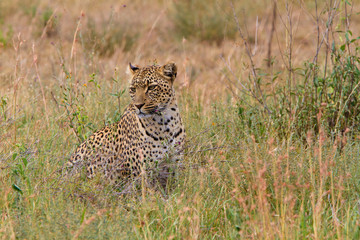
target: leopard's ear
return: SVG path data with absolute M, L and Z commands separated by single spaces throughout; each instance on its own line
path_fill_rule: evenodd
M 170 62 L 164 65 L 160 68 L 161 74 L 173 82 L 175 80 L 177 73 L 177 67 L 175 63 L 174 62 Z
M 137 72 L 139 71 L 139 67 L 137 65 L 133 66 L 130 62 L 129 64 L 129 68 L 127 69 L 129 69 L 129 73 L 131 73 L 133 75 Z

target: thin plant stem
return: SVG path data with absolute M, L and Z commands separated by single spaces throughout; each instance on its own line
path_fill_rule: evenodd
M 16 56 L 16 62 L 14 70 L 14 74 L 13 91 L 13 109 L 14 129 L 14 143 L 18 142 L 17 141 L 17 126 L 16 122 L 17 100 L 17 94 L 18 86 L 20 82 L 21 78 L 20 74 L 21 68 L 20 53 L 21 55 L 21 46 L 23 43 L 23 41 L 21 37 L 21 33 L 20 32 L 17 36 L 17 41 L 16 43 L 14 39 L 13 42 L 13 44 Z
M 44 106 L 45 113 L 47 125 L 49 128 L 49 120 L 47 106 L 46 100 L 43 87 L 42 84 L 41 78 L 39 73 L 38 64 L 38 58 L 36 54 L 35 53 L 35 46 L 34 42 L 32 46 L 33 58 L 33 63 L 35 67 L 37 78 L 39 82 L 40 87 L 42 95 L 42 98 Z
M 261 89 L 260 85 L 258 83 L 258 77 L 256 71 L 255 65 L 253 60 L 249 45 L 245 38 L 245 37 L 241 28 L 240 25 L 233 3 L 231 1 L 231 7 L 233 12 L 233 16 L 235 20 L 237 29 L 240 35 L 240 36 L 244 43 L 247 55 L 248 55 L 250 62 L 251 69 L 251 73 L 253 77 L 252 81 L 253 79 L 254 90 L 258 92 L 260 96 L 260 97 L 256 99 L 260 102 L 268 114 L 271 114 L 271 110 L 268 107 L 266 103 L 266 101 Z
M 269 38 L 268 44 L 267 59 L 268 59 L 267 66 L 270 67 L 271 65 L 271 60 L 272 44 L 273 36 L 275 29 L 277 12 L 277 8 L 276 6 L 277 2 L 274 0 L 273 3 L 272 20 L 271 28 Z

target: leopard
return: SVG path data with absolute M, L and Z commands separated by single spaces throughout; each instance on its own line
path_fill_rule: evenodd
M 118 184 L 127 179 L 135 178 L 150 169 L 160 164 L 165 161 L 172 163 L 179 163 L 183 158 L 182 152 L 184 148 L 186 135 L 184 127 L 178 106 L 174 88 L 174 82 L 177 75 L 177 65 L 173 62 L 169 62 L 164 65 L 151 65 L 142 67 L 129 63 L 128 70 L 130 77 L 130 85 L 128 90 L 131 100 L 130 104 L 126 107 L 119 121 L 104 127 L 95 132 L 79 145 L 68 161 L 67 166 L 74 172 L 78 172 L 82 169 L 85 173 L 86 177 L 90 179 L 99 174 L 106 179 L 112 184 Z

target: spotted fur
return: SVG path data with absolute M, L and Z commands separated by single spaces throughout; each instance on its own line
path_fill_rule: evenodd
M 132 101 L 125 111 L 119 122 L 103 128 L 97 131 L 78 147 L 72 156 L 68 164 L 73 169 L 79 169 L 84 165 L 86 168 L 86 174 L 90 179 L 99 172 L 113 183 L 117 183 L 125 178 L 133 176 L 138 176 L 142 171 L 147 169 L 169 157 L 174 161 L 181 159 L 177 153 L 182 149 L 185 138 L 185 132 L 179 112 L 174 92 L 173 83 L 176 77 L 177 69 L 175 63 L 169 63 L 162 66 L 149 66 L 141 68 L 130 65 L 130 71 L 132 76 L 129 91 Z

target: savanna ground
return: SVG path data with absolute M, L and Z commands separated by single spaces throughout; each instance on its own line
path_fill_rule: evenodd
M 0 5 L 0 166 L 0 236 L 4 239 L 213 239 L 247 238 L 252 239 L 360 239 L 360 190 L 359 87 L 360 77 L 359 66 L 360 4 L 351 0 L 304 1 L 278 0 L 226 1 L 206 0 L 164 1 L 160 0 L 89 1 L 1 0 Z M 184 166 L 167 192 L 140 187 L 138 192 L 126 194 L 117 189 L 102 184 L 101 179 L 89 180 L 85 178 L 70 179 L 62 175 L 62 167 L 78 144 L 98 128 L 118 120 L 128 102 L 126 66 L 130 62 L 141 65 L 162 64 L 169 60 L 175 61 L 179 67 L 175 86 L 188 137 L 188 146 L 185 152 Z

